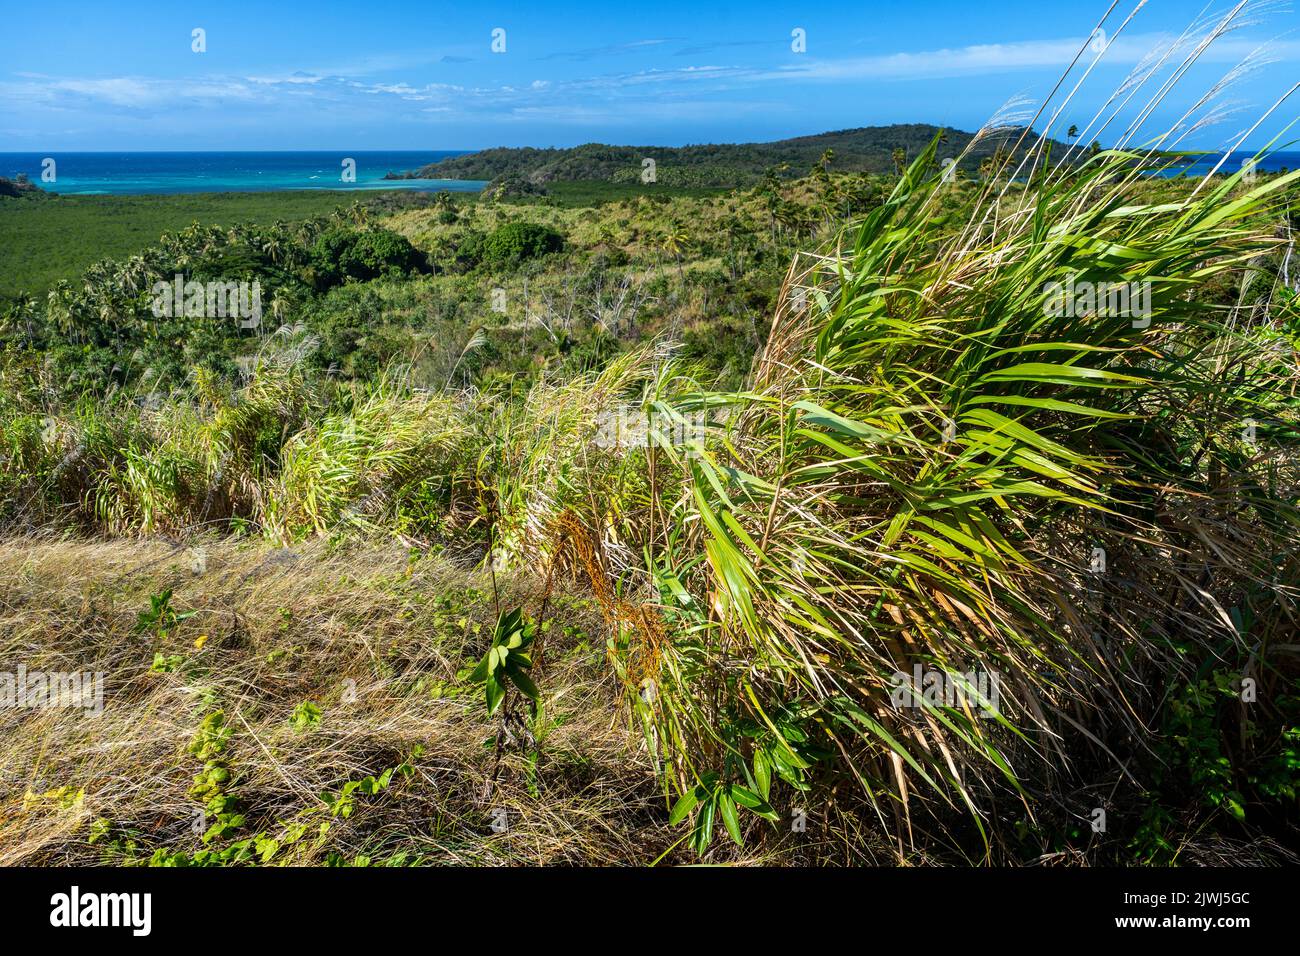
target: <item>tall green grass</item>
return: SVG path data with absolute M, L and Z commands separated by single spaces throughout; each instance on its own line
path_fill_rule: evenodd
M 1002 156 L 954 236 L 936 230 L 934 213 L 947 185 L 936 167 L 937 141 L 906 170 L 886 203 L 844 234 L 839 246 L 795 265 L 750 391 L 698 398 L 732 408 L 722 438 L 684 449 L 663 445 L 687 474 L 652 573 L 674 635 L 658 652 L 654 692 L 630 695 L 664 761 L 676 818 L 693 820 L 692 840 L 702 852 L 723 828 L 738 842 L 778 805 L 847 813 L 860 802 L 894 838 L 901 857 L 919 845 L 948 847 L 980 860 L 1050 816 L 1083 827 L 1122 790 L 1132 801 L 1147 783 L 1134 769 L 1152 764 L 1144 746 L 1169 691 L 1224 661 L 1234 685 L 1264 687 L 1256 718 L 1275 726 L 1296 676 L 1285 656 L 1297 609 L 1297 464 L 1298 414 L 1293 292 L 1279 279 L 1300 172 L 1249 183 L 1243 173 L 1211 180 L 1179 202 L 1142 201 L 1141 178 L 1163 162 L 1149 149 L 1119 148 L 1054 167 L 1038 150 Z M 1150 292 L 1150 316 L 1089 308 L 1074 318 L 1055 306 L 1057 283 L 1115 283 Z M 973 695 L 936 701 L 898 693 L 899 675 L 987 675 L 999 690 L 995 707 Z
M 977 189 L 946 182 L 934 143 L 903 172 L 887 201 L 790 269 L 765 349 L 744 391 L 704 392 L 668 346 L 651 343 L 584 377 L 541 380 L 524 394 L 421 391 L 399 372 L 363 388 L 307 379 L 291 345 L 271 340 L 249 384 L 231 393 L 199 374 L 190 393 L 155 408 L 91 402 L 49 419 L 38 396 L 6 396 L 0 412 L 0 501 L 10 529 L 58 521 L 113 534 L 187 534 L 216 527 L 284 541 L 358 533 L 396 534 L 411 545 L 448 547 L 470 562 L 536 572 L 552 588 L 589 584 L 606 614 L 609 657 L 677 821 L 699 854 L 712 853 L 722 832 L 738 843 L 764 839 L 774 823 L 815 815 L 838 833 L 866 826 L 889 833 L 898 858 L 1020 859 L 1053 846 L 1049 834 L 1088 828 L 1099 809 L 1146 850 L 1166 840 L 1142 807 L 1178 766 L 1193 795 L 1238 822 L 1273 813 L 1263 800 L 1295 792 L 1294 740 L 1300 715 L 1293 650 L 1300 589 L 1300 391 L 1295 293 L 1287 272 L 1300 173 L 1255 179 L 1243 171 L 1155 199 L 1145 180 L 1194 119 L 1136 146 L 1142 115 L 1115 149 L 1055 162 L 1044 150 L 1069 95 L 1031 147 L 1000 152 Z M 1155 62 L 1180 76 L 1240 14 L 1241 7 L 1192 31 Z M 917 698 L 899 682 L 918 670 L 959 682 L 988 677 L 996 697 Z M 1060 309 L 1060 288 L 1088 283 L 1131 290 L 1118 309 Z M 1139 88 L 1166 89 L 1146 64 L 1085 129 L 1103 131 Z M 603 429 L 645 415 L 646 444 L 603 441 Z

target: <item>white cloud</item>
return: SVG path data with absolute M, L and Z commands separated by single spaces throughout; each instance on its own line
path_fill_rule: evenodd
M 380 82 L 360 80 L 355 72 L 299 71 L 253 76 L 218 76 L 179 80 L 130 76 L 103 78 L 55 78 L 33 74 L 14 74 L 15 82 L 0 82 L 0 96 L 12 103 L 64 110 L 82 110 L 98 104 L 109 110 L 140 111 L 228 105 L 231 100 L 267 108 L 373 111 L 386 101 L 395 116 L 408 111 L 481 117 L 490 114 L 499 118 L 542 117 L 581 125 L 601 120 L 617 124 L 645 117 L 681 118 L 717 111 L 723 98 L 730 113 L 757 99 L 752 91 L 773 81 L 823 83 L 879 82 L 970 77 L 1036 69 L 1054 74 L 1070 62 L 1084 42 L 1082 36 L 830 59 L 804 55 L 783 66 L 705 64 L 588 76 L 567 80 L 536 79 L 521 84 L 480 87 L 388 80 Z M 1102 62 L 1126 70 L 1169 37 L 1147 34 L 1119 38 Z M 1233 35 L 1218 42 L 1202 62 L 1237 63 L 1257 48 L 1259 42 Z M 1274 56 L 1300 57 L 1300 44 L 1290 40 L 1271 45 Z M 759 110 L 787 109 L 780 103 L 763 103 Z
M 1089 38 L 1071 37 L 1000 44 L 982 44 L 915 52 L 900 52 L 840 60 L 812 60 L 780 69 L 753 73 L 755 79 L 855 80 L 860 79 L 894 80 L 959 78 L 963 76 L 988 75 L 1031 69 L 1064 70 Z M 1177 38 L 1163 34 L 1144 34 L 1117 38 L 1110 46 L 1098 65 L 1131 68 L 1154 49 L 1161 48 Z M 1199 62 L 1207 64 L 1235 64 L 1258 48 L 1261 41 L 1229 36 L 1216 41 L 1200 58 Z M 1267 46 L 1276 56 L 1300 57 L 1300 42 L 1280 41 Z M 1096 54 L 1086 49 L 1080 63 L 1091 63 Z
M 135 109 L 164 107 L 183 102 L 204 101 L 253 100 L 259 95 L 242 81 L 215 78 L 189 81 L 177 81 L 131 77 L 89 79 L 50 79 L 0 84 L 0 95 L 20 98 L 24 101 L 65 107 L 74 107 L 79 99 L 121 108 Z

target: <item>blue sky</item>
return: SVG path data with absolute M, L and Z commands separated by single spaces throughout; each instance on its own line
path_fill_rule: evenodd
M 141 3 L 61 2 L 8 4 L 0 41 L 0 151 L 174 149 L 473 149 L 501 145 L 565 146 L 594 141 L 640 145 L 765 140 L 865 125 L 920 121 L 973 130 L 1014 96 L 1040 103 L 1109 5 L 1109 0 L 862 1 L 821 4 L 615 0 L 566 4 L 385 2 Z M 1216 149 L 1246 130 L 1300 75 L 1300 14 L 1263 0 L 1259 15 L 1210 49 L 1148 125 L 1172 122 L 1227 71 L 1252 54 L 1259 61 L 1224 95 L 1224 121 L 1194 131 L 1185 144 Z M 1059 125 L 1084 124 L 1143 56 L 1203 13 L 1222 9 L 1192 0 L 1150 0 L 1117 39 L 1114 33 L 1139 0 L 1122 0 L 1106 24 L 1111 47 Z M 1300 115 L 1299 92 L 1247 141 L 1258 146 Z M 192 51 L 192 29 L 206 31 L 206 53 Z M 492 30 L 505 29 L 505 53 L 492 53 Z M 807 36 L 804 53 L 791 49 L 796 28 Z

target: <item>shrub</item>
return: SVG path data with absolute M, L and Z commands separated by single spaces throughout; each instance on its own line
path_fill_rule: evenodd
M 482 247 L 482 262 L 488 266 L 505 266 L 516 265 L 524 261 L 563 250 L 565 238 L 551 227 L 535 223 L 519 222 L 500 226 L 485 238 Z
M 1033 799 L 1032 812 L 1084 819 L 1097 804 L 1071 798 L 1118 764 L 1149 783 L 1159 772 L 1133 743 L 1159 721 L 1172 687 L 1194 688 L 1173 704 L 1173 736 L 1198 740 L 1187 776 L 1222 811 L 1240 820 L 1249 767 L 1232 771 L 1211 704 L 1242 684 L 1239 673 L 1216 685 L 1187 683 L 1222 641 L 1258 648 L 1260 671 L 1285 665 L 1276 643 L 1294 628 L 1297 369 L 1259 334 L 1225 322 L 1206 302 L 1216 275 L 1243 289 L 1241 262 L 1254 270 L 1283 253 L 1275 225 L 1288 200 L 1286 180 L 1247 186 L 1239 173 L 1183 205 L 1145 203 L 1125 153 L 1105 153 L 1035 192 L 1003 199 L 990 190 L 967 211 L 970 227 L 945 241 L 927 214 L 940 183 L 928 169 L 933 145 L 841 250 L 794 272 L 749 390 L 705 397 L 738 410 L 722 441 L 670 452 L 687 473 L 687 490 L 661 485 L 661 511 L 673 515 L 653 572 L 675 636 L 666 643 L 645 627 L 626 627 L 630 701 L 646 721 L 678 795 L 674 819 L 694 818 L 696 849 L 709 846 L 716 810 L 734 838 L 751 825 L 730 804 L 840 805 L 840 812 L 871 812 L 903 842 L 923 814 L 953 834 L 952 811 L 969 813 L 970 824 L 953 848 L 979 856 L 1004 832 L 994 804 Z M 1073 276 L 1148 285 L 1151 307 L 1145 325 L 1124 312 L 1072 318 L 1051 307 L 1050 288 Z M 952 679 L 974 667 L 1001 689 L 990 705 L 897 695 L 918 670 Z M 1292 724 L 1274 722 L 1259 790 L 1288 795 Z M 842 790 L 856 782 L 858 806 Z
M 317 238 L 311 253 L 311 262 L 320 285 L 326 286 L 340 284 L 348 279 L 369 280 L 384 275 L 398 275 L 427 270 L 427 262 L 423 254 L 404 237 L 387 230 L 379 229 L 360 231 L 348 228 L 335 228 L 327 231 Z

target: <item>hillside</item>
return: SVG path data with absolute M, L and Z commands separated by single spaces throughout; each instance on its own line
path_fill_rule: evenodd
M 20 175 L 14 179 L 0 176 L 0 198 L 45 198 L 47 194 L 29 181 L 25 176 Z
M 667 185 L 582 208 L 545 197 L 385 196 L 293 222 L 196 223 L 0 311 L 0 656 L 61 680 L 57 711 L 15 678 L 0 714 L 0 864 L 159 865 L 680 863 L 1111 865 L 1294 862 L 1300 714 L 1295 654 L 1300 317 L 1288 273 L 1297 177 L 1234 174 L 1211 189 L 1142 175 L 1121 152 L 1056 177 L 1010 182 L 1011 162 L 992 163 L 986 177 L 940 177 L 932 149 L 897 176 L 828 171 L 704 197 Z M 257 322 L 215 300 L 226 278 L 258 286 Z M 158 308 L 155 289 L 186 279 L 185 309 Z M 16 204 L 40 216 L 65 200 Z
M 930 124 L 898 124 L 836 131 L 765 143 L 691 145 L 682 147 L 618 146 L 593 143 L 567 149 L 496 148 L 446 159 L 392 178 L 434 178 L 496 180 L 512 176 L 537 186 L 558 181 L 600 180 L 626 182 L 640 181 L 643 159 L 655 159 L 657 182 L 673 186 L 726 187 L 753 185 L 770 169 L 788 164 L 790 176 L 801 175 L 819 162 L 828 149 L 834 152 L 831 167 L 839 172 L 895 172 L 895 150 L 902 150 L 909 161 L 923 151 L 937 134 L 946 134 L 938 156 L 959 158 L 976 134 L 958 130 L 945 131 Z M 1019 130 L 983 137 L 961 162 L 962 169 L 973 171 L 1000 146 L 1019 137 Z M 1059 143 L 1053 149 L 1059 154 L 1065 148 Z

